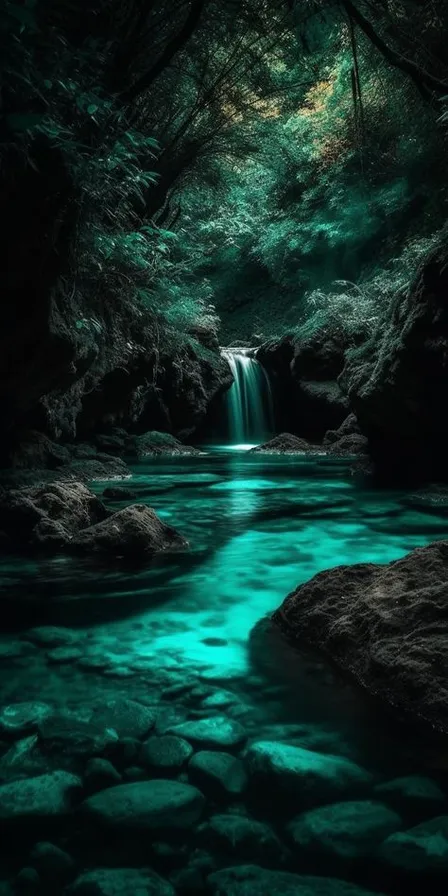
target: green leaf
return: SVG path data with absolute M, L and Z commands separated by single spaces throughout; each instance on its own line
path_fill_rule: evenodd
M 75 325 L 78 330 L 82 329 L 84 327 L 84 323 L 83 320 L 77 320 Z
M 87 107 L 87 111 L 89 115 L 93 115 L 97 112 L 99 107 L 98 106 L 97 104 L 92 103 Z
M 47 79 L 45 79 L 44 82 L 44 84 L 47 89 L 51 89 L 53 85 L 51 80 Z
M 41 124 L 44 118 L 44 114 L 34 113 L 12 113 L 6 116 L 6 121 L 8 128 L 15 132 L 22 132 L 36 128 Z

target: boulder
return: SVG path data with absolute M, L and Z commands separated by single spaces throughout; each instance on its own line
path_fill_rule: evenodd
M 201 816 L 205 801 L 201 792 L 190 785 L 171 780 L 157 779 L 150 781 L 128 783 L 104 790 L 85 800 L 81 807 L 85 819 L 108 830 L 114 830 L 124 834 L 128 832 L 143 831 L 189 829 Z
M 48 885 L 63 884 L 71 877 L 75 869 L 75 863 L 72 857 L 64 850 L 50 842 L 40 841 L 35 844 L 30 853 L 30 863 L 37 871 L 41 879 L 45 881 Z
M 23 636 L 24 639 L 40 647 L 49 648 L 55 648 L 63 646 L 72 646 L 77 644 L 80 640 L 80 636 L 77 632 L 67 628 L 52 626 L 39 626 L 27 631 Z
M 257 820 L 240 815 L 230 814 L 212 815 L 209 821 L 200 828 L 201 837 L 210 848 L 245 860 L 281 862 L 285 851 L 283 846 L 269 825 Z
M 418 775 L 409 775 L 378 784 L 375 788 L 375 793 L 381 798 L 406 810 L 414 809 L 418 811 L 425 810 L 439 806 L 445 801 L 445 795 L 439 786 L 433 779 Z
M 94 793 L 120 783 L 122 780 L 121 776 L 112 763 L 105 759 L 100 757 L 96 757 L 89 760 L 86 766 L 84 774 L 84 782 L 85 788 L 88 793 Z
M 132 500 L 134 496 L 134 493 L 132 489 L 119 486 L 110 486 L 105 488 L 102 494 L 102 497 L 107 500 L 116 501 Z
M 78 876 L 71 886 L 67 890 L 67 896 L 175 896 L 175 892 L 171 884 L 149 869 L 117 868 L 102 868 L 85 872 Z
M 448 816 L 441 816 L 424 822 L 408 830 L 394 833 L 385 840 L 379 851 L 379 857 L 389 865 L 402 871 L 412 872 L 437 873 L 441 872 L 445 874 L 448 870 Z
M 153 771 L 153 773 L 178 773 L 191 757 L 193 752 L 193 747 L 184 739 L 173 735 L 151 736 L 143 745 L 140 754 L 140 761 L 141 765 Z
M 141 459 L 148 456 L 183 456 L 198 455 L 201 453 L 199 449 L 184 444 L 168 432 L 150 431 L 141 435 L 132 438 L 132 444 L 129 450 L 129 454 L 137 459 Z
M 370 451 L 379 473 L 395 482 L 399 480 L 447 480 L 446 445 L 448 434 L 448 419 L 443 410 L 448 387 L 448 310 L 446 300 L 448 285 L 447 249 L 443 247 L 431 251 L 419 269 L 408 291 L 396 295 L 381 323 L 378 332 L 362 347 L 349 354 L 339 382 L 355 413 L 362 432 L 369 440 Z
M 35 731 L 41 721 L 47 718 L 52 714 L 53 710 L 48 704 L 37 701 L 29 701 L 4 706 L 0 708 L 0 735 L 3 737 L 18 739 Z
M 308 454 L 319 449 L 315 446 L 310 445 L 306 440 L 297 437 L 290 433 L 282 433 L 266 443 L 255 447 L 249 450 L 249 454 L 297 454 Z
M 354 884 L 331 878 L 304 876 L 282 871 L 270 871 L 254 865 L 241 865 L 241 866 L 225 868 L 208 876 L 207 881 L 212 893 L 216 896 L 374 896 L 372 893 Z M 382 896 L 377 892 L 375 896 Z
M 372 854 L 383 840 L 401 827 L 402 822 L 400 816 L 382 803 L 369 800 L 362 801 L 349 801 L 332 804 L 311 810 L 295 818 L 289 825 L 289 832 L 295 847 L 303 850 L 307 855 L 314 853 L 323 857 L 332 857 L 353 859 Z
M 328 455 L 339 457 L 364 455 L 368 455 L 368 441 L 366 437 L 360 434 L 353 434 L 349 435 L 345 435 L 325 448 Z
M 233 749 L 237 750 L 243 746 L 247 738 L 245 730 L 240 723 L 225 716 L 215 716 L 195 721 L 188 721 L 167 729 L 167 733 L 176 735 L 185 739 L 193 745 L 202 749 Z
M 38 747 L 44 755 L 64 761 L 103 755 L 109 752 L 117 745 L 118 736 L 115 730 L 95 721 L 88 721 L 66 714 L 54 714 L 40 722 L 38 730 Z
M 153 727 L 155 722 L 156 714 L 153 709 L 137 701 L 124 698 L 120 698 L 103 702 L 95 707 L 91 717 L 91 722 L 100 728 L 114 729 L 121 738 L 127 738 L 140 739 L 146 736 Z
M 400 560 L 385 565 L 363 564 L 337 567 L 318 574 L 289 595 L 272 619 L 289 637 L 322 649 L 343 668 L 350 672 L 367 690 L 402 710 L 444 731 L 448 730 L 448 542 L 440 541 L 415 550 Z
M 133 560 L 144 560 L 157 552 L 188 547 L 187 542 L 176 530 L 162 522 L 152 509 L 144 505 L 131 505 L 116 513 L 107 519 L 81 531 L 74 536 L 70 544 L 71 550 L 81 553 L 99 554 Z
M 227 753 L 219 751 L 200 751 L 193 756 L 188 765 L 189 780 L 196 785 L 209 797 L 219 799 L 235 799 L 243 793 L 247 785 L 247 775 L 242 761 Z
M 325 434 L 323 441 L 323 446 L 326 447 L 348 436 L 362 435 L 356 417 L 353 413 L 350 413 L 336 430 L 328 430 Z
M 278 801 L 278 809 L 282 808 L 284 802 L 299 805 L 305 801 L 318 801 L 323 798 L 327 800 L 333 796 L 365 788 L 371 782 L 371 775 L 367 771 L 348 759 L 335 755 L 320 753 L 291 744 L 274 741 L 255 741 L 248 748 L 244 757 L 250 778 L 251 787 L 258 799 Z
M 79 482 L 54 482 L 41 487 L 7 491 L 0 496 L 0 529 L 11 544 L 23 550 L 51 545 L 68 546 L 76 533 L 106 519 L 107 511 L 101 501 L 86 486 Z
M 0 786 L 0 820 L 4 823 L 34 820 L 43 822 L 51 819 L 64 817 L 71 811 L 74 801 L 82 790 L 82 782 L 78 777 L 65 771 L 58 770 L 53 772 L 35 777 L 14 781 Z

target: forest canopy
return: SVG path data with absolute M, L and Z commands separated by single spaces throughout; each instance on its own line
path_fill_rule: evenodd
M 85 301 L 73 325 L 95 337 L 105 307 L 112 316 L 129 304 L 150 312 L 158 339 L 185 341 L 221 329 L 220 341 L 258 339 L 302 325 L 316 316 L 337 315 L 344 327 L 373 322 L 395 289 L 404 288 L 420 256 L 437 237 L 445 219 L 447 150 L 445 116 L 448 87 L 446 40 L 447 3 L 409 0 L 183 0 L 24 0 L 6 0 L 0 13 L 1 87 L 1 174 L 3 187 L 13 172 L 27 192 L 34 173 L 42 173 L 51 152 L 57 212 L 48 241 L 57 252 L 57 301 L 66 302 L 75 290 Z M 55 265 L 50 251 L 41 264 Z M 8 240 L 2 250 L 11 257 Z

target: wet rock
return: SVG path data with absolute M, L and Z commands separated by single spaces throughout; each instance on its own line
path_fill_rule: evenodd
M 54 482 L 41 487 L 6 491 L 0 497 L 0 527 L 11 544 L 23 550 L 31 548 L 65 546 L 70 543 L 75 533 L 105 519 L 107 515 L 104 505 L 86 486 L 79 482 Z
M 228 799 L 240 796 L 247 787 L 247 776 L 243 762 L 228 753 L 217 751 L 200 751 L 193 756 L 188 765 L 189 780 L 196 785 L 208 796 L 219 799 Z
M 166 830 L 187 829 L 199 819 L 202 813 L 205 801 L 201 792 L 192 786 L 171 780 L 156 779 L 151 781 L 124 784 L 102 791 L 86 800 L 81 807 L 86 819 L 105 828 L 122 832 L 142 830 Z
M 67 628 L 52 626 L 39 626 L 27 631 L 23 637 L 27 640 L 40 647 L 50 648 L 65 647 L 72 646 L 79 643 L 80 639 L 79 633 Z
M 8 639 L 8 641 L 0 642 L 0 663 L 22 658 L 22 657 L 27 655 L 30 651 L 28 645 L 18 640 L 17 641 Z
M 373 896 L 373 894 L 354 884 L 340 880 L 329 878 L 303 876 L 281 871 L 270 871 L 254 865 L 241 865 L 241 866 L 226 868 L 209 875 L 208 882 L 212 893 L 216 896 Z
M 448 486 L 444 485 L 434 484 L 420 490 L 409 495 L 405 495 L 401 500 L 404 505 L 423 512 L 435 515 L 439 517 L 448 515 Z
M 361 431 L 355 416 L 352 412 L 351 414 L 349 414 L 338 428 L 334 430 L 328 430 L 325 434 L 323 441 L 323 446 L 326 447 L 340 441 L 340 440 L 350 436 L 361 435 Z
M 448 278 L 446 245 L 432 250 L 419 269 L 410 288 L 399 293 L 381 318 L 379 329 L 362 348 L 350 353 L 339 381 L 356 415 L 363 434 L 367 436 L 377 471 L 396 483 L 399 479 L 427 481 L 446 478 L 446 443 L 448 432 L 447 418 L 443 411 L 448 383 L 447 351 L 448 347 L 448 317 L 446 305 Z
M 47 718 L 52 714 L 53 710 L 48 704 L 37 701 L 28 701 L 4 706 L 0 708 L 0 735 L 6 737 L 17 738 L 21 738 L 31 733 L 36 730 L 40 722 Z
M 198 449 L 184 444 L 172 435 L 166 432 L 150 431 L 132 439 L 132 446 L 129 453 L 139 459 L 149 456 L 158 456 L 162 455 L 175 456 L 181 456 L 198 455 L 202 453 Z
M 347 456 L 368 455 L 368 441 L 366 437 L 360 434 L 353 434 L 344 436 L 327 446 L 326 450 L 329 455 L 342 457 Z
M 317 808 L 298 816 L 289 824 L 289 832 L 294 845 L 304 850 L 308 855 L 312 852 L 323 855 L 342 858 L 356 858 L 371 854 L 384 839 L 401 827 L 402 822 L 400 816 L 382 803 L 367 800 L 343 802 Z
M 448 542 L 440 541 L 415 550 L 400 560 L 385 565 L 361 564 L 340 567 L 322 572 L 290 594 L 272 618 L 288 636 L 320 648 L 330 655 L 341 667 L 348 670 L 368 690 L 402 710 L 448 732 L 448 623 L 447 606 L 448 584 Z
M 303 439 L 289 433 L 282 433 L 272 439 L 268 442 L 250 449 L 249 454 L 308 454 L 319 449 Z
M 170 728 L 167 733 L 174 734 L 185 739 L 195 746 L 205 749 L 238 749 L 243 746 L 247 738 L 246 732 L 241 724 L 224 716 L 214 716 L 214 717 L 192 721 L 188 721 Z
M 176 530 L 162 522 L 151 508 L 144 505 L 131 505 L 116 513 L 107 519 L 81 531 L 73 539 L 71 543 L 71 549 L 77 552 L 103 554 L 127 559 L 142 560 L 160 551 L 173 550 L 187 547 L 187 542 Z
M 56 771 L 31 778 L 11 782 L 0 786 L 0 818 L 2 822 L 10 822 L 31 820 L 42 821 L 57 817 L 64 817 L 70 810 L 82 787 L 82 781 L 76 776 L 64 771 Z
M 38 744 L 41 751 L 47 756 L 70 759 L 95 756 L 103 754 L 114 748 L 118 741 L 118 734 L 113 728 L 109 727 L 68 715 L 54 715 L 40 722 L 38 733 Z
M 188 761 L 193 753 L 193 748 L 185 739 L 172 735 L 156 736 L 150 738 L 143 744 L 140 755 L 140 761 L 143 766 L 156 772 L 175 773 L 179 772 Z
M 47 762 L 40 752 L 37 745 L 38 741 L 37 735 L 33 735 L 17 741 L 11 747 L 0 759 L 0 780 L 6 781 L 16 780 L 20 778 L 38 775 L 47 771 Z
M 105 499 L 115 501 L 132 500 L 134 497 L 134 493 L 132 489 L 119 486 L 110 486 L 105 488 L 101 496 Z
M 113 457 L 107 454 L 97 454 L 94 458 L 72 459 L 70 464 L 60 468 L 57 472 L 57 478 L 66 481 L 72 480 L 80 482 L 90 482 L 94 481 L 103 482 L 115 480 L 125 480 L 130 478 L 131 472 L 124 461 L 118 457 Z
M 154 872 L 148 869 L 134 869 L 130 868 L 120 869 L 115 868 L 111 869 L 98 869 L 82 873 L 67 890 L 68 896 L 175 896 L 175 892 L 171 884 L 164 880 Z
M 441 872 L 446 873 L 448 869 L 448 816 L 440 816 L 420 824 L 408 830 L 394 833 L 384 841 L 378 853 L 379 857 L 388 864 L 403 871 L 416 872 Z
M 295 745 L 272 741 L 258 741 L 251 744 L 246 752 L 245 759 L 252 786 L 260 795 L 274 799 L 276 796 L 292 800 L 309 798 L 313 799 L 326 798 L 351 790 L 362 788 L 369 784 L 372 776 L 364 769 L 347 759 L 338 756 L 311 751 Z
M 141 739 L 150 732 L 154 725 L 156 714 L 154 710 L 137 701 L 123 698 L 104 702 L 96 707 L 92 715 L 91 722 L 101 728 L 113 728 L 121 738 Z
M 387 800 L 405 808 L 420 808 L 432 806 L 443 803 L 445 799 L 445 795 L 435 781 L 425 776 L 412 775 L 394 779 L 380 784 L 375 787 L 375 791 L 379 797 Z
M 41 879 L 50 884 L 63 884 L 73 875 L 75 868 L 75 863 L 72 857 L 64 850 L 50 842 L 41 841 L 35 844 L 30 854 L 30 863 L 37 871 Z
M 88 793 L 94 793 L 106 788 L 121 783 L 121 776 L 112 763 L 105 759 L 98 757 L 90 760 L 87 764 L 84 775 L 84 782 L 85 788 Z
M 266 862 L 281 862 L 285 853 L 285 849 L 268 824 L 244 816 L 232 814 L 213 815 L 208 822 L 200 826 L 200 835 L 211 848 L 242 859 Z
M 40 891 L 41 881 L 38 872 L 32 867 L 25 867 L 20 870 L 15 881 L 16 890 L 21 893 L 28 894 L 36 893 Z

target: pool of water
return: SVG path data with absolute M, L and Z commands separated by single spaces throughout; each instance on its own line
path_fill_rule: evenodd
M 135 467 L 129 483 L 136 501 L 147 504 L 188 539 L 190 550 L 162 557 L 145 570 L 109 565 L 100 568 L 66 557 L 26 562 L 12 557 L 2 563 L 0 574 L 5 611 L 4 633 L 0 640 L 0 704 L 42 700 L 56 712 L 88 717 L 89 706 L 114 698 L 132 699 L 158 709 L 157 734 L 162 734 L 177 722 L 224 715 L 242 724 L 250 743 L 261 739 L 302 745 L 322 753 L 344 757 L 369 770 L 377 784 L 404 775 L 425 775 L 446 793 L 445 746 L 426 733 L 413 731 L 372 703 L 318 655 L 292 649 L 269 624 L 269 615 L 292 589 L 321 570 L 340 564 L 363 562 L 386 563 L 425 543 L 448 536 L 448 520 L 407 507 L 404 492 L 376 491 L 352 475 L 349 464 L 324 458 L 260 457 L 243 450 L 214 449 L 199 457 L 150 460 Z M 332 857 L 322 871 L 320 852 L 315 861 L 306 849 L 302 858 L 293 851 L 285 865 L 284 857 L 278 867 L 296 873 L 329 874 L 336 880 L 350 880 L 381 893 L 412 892 L 413 882 L 402 868 L 378 865 L 371 857 Z M 232 812 L 270 822 L 288 851 L 291 847 L 280 806 L 259 809 L 241 798 L 232 802 Z M 424 800 L 403 800 L 401 827 L 406 829 L 433 816 L 448 813 L 444 799 L 435 810 Z M 64 846 L 78 850 L 78 867 L 114 864 L 114 858 L 89 846 L 88 855 L 70 830 L 64 834 Z M 35 625 L 69 628 L 70 644 L 56 645 L 28 636 Z M 26 864 L 30 837 L 3 856 L 4 875 L 9 878 Z M 243 846 L 238 854 L 214 853 L 215 869 L 236 864 L 266 864 Z M 150 864 L 172 880 L 177 892 L 201 892 L 180 882 L 177 860 L 161 861 L 158 854 Z M 15 778 L 3 761 L 12 745 L 5 736 L 0 763 L 0 776 L 5 782 Z M 436 870 L 423 869 L 418 886 L 428 878 L 435 893 L 441 885 Z M 189 843 L 186 866 L 203 843 Z M 334 803 L 330 790 L 317 803 Z M 19 764 L 16 777 L 32 774 Z M 95 483 L 92 488 L 101 493 L 106 483 Z M 212 799 L 207 814 L 218 811 Z M 276 870 L 275 860 L 266 865 Z

